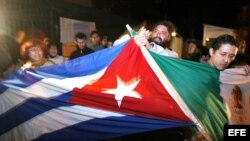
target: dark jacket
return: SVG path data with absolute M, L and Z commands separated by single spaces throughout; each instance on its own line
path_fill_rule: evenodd
M 79 49 L 79 48 L 73 52 L 72 53 L 70 56 L 69 60 L 70 60 L 83 56 L 91 53 L 94 52 L 93 50 L 87 47 L 83 48 L 85 49 Z

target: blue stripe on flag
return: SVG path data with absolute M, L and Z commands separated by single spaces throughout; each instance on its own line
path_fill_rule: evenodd
M 67 102 L 71 96 L 71 92 L 68 93 L 64 94 L 63 94 L 57 97 L 58 98 L 49 99 L 49 100 L 37 98 L 32 98 L 28 99 L 23 103 L 8 111 L 0 116 L 0 135 L 10 130 L 16 126 L 21 124 L 26 121 L 27 121 L 36 116 L 50 110 L 54 108 L 57 108 L 63 106 L 72 106 L 72 105 L 67 103 Z M 10 121 L 12 122 L 7 122 Z
M 23 87 L 21 88 L 27 87 L 38 81 L 42 79 L 41 77 L 34 76 L 28 73 L 31 70 L 29 69 L 23 71 L 21 70 L 17 70 L 12 73 L 6 77 L 4 81 L 2 83 L 9 85 L 13 85 L 19 87 Z
M 8 88 L 1 83 L 0 84 L 0 95 L 8 89 Z
M 20 70 L 14 72 L 6 78 L 3 82 L 7 85 L 14 85 L 18 87 L 23 87 L 21 88 L 27 87 L 32 84 L 42 79 L 47 77 L 60 79 L 64 78 L 68 78 L 88 75 L 93 74 L 108 66 L 117 56 L 120 52 L 125 46 L 128 41 L 126 41 L 116 46 L 98 51 L 78 58 L 69 61 L 61 64 L 52 66 L 35 69 L 28 69 L 24 71 Z
M 98 118 L 86 121 L 80 123 L 51 133 L 45 134 L 33 140 L 34 141 L 50 140 L 71 141 L 75 141 L 79 140 L 84 141 L 93 141 L 100 140 L 117 137 L 126 135 L 131 134 L 139 133 L 153 130 L 169 128 L 184 126 L 192 125 L 192 123 L 188 123 L 172 121 L 168 120 L 158 120 L 140 117 L 134 116 L 125 116 L 123 117 L 114 117 L 102 118 L 98 119 Z
M 28 69 L 24 71 L 18 71 L 9 76 L 6 80 L 3 81 L 6 86 L 13 86 L 8 89 L 4 86 L 0 84 L 0 95 L 3 101 L 3 107 L 0 108 L 0 140 L 46 140 L 59 140 L 63 141 L 74 140 L 84 140 L 88 141 L 106 139 L 130 134 L 137 133 L 159 129 L 183 126 L 191 125 L 194 123 L 181 122 L 166 120 L 159 120 L 134 116 L 103 110 L 83 106 L 67 104 L 67 102 L 71 97 L 71 87 L 61 87 L 58 85 L 54 85 L 51 79 L 56 78 L 56 82 L 64 82 L 65 78 L 72 78 L 72 79 L 97 73 L 107 67 L 117 56 L 127 43 L 126 41 L 114 47 L 101 50 L 96 52 L 70 61 L 62 64 L 53 66 L 36 69 Z M 80 85 L 84 84 L 83 83 L 82 79 L 80 79 Z M 66 81 L 69 82 L 76 82 L 74 81 Z
M 54 78 L 66 78 L 82 76 L 93 74 L 106 67 L 115 59 L 120 52 L 125 46 L 127 42 L 128 41 L 125 42 L 120 44 L 116 46 L 105 49 L 77 58 L 65 63 L 55 66 L 46 67 L 37 69 L 35 72 L 38 74 L 43 74 L 41 75 L 46 76 Z

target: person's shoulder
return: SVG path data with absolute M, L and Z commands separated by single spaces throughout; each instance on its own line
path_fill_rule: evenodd
M 60 55 L 58 55 L 57 58 L 60 59 L 64 59 L 64 57 Z
M 172 50 L 169 50 L 168 48 L 169 54 L 170 57 L 179 58 L 179 57 L 178 53 Z
M 53 58 L 48 58 L 56 64 L 59 64 L 64 62 L 64 57 L 59 55 Z
M 55 65 L 55 61 L 54 63 L 53 61 L 49 59 L 42 65 L 44 66 L 48 66 Z
M 70 58 L 75 57 L 78 53 L 80 51 L 76 50 L 74 51 L 70 54 Z
M 84 49 L 88 52 L 94 52 L 94 50 L 88 47 L 87 47 Z

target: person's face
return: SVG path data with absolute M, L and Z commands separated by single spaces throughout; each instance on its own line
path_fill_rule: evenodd
M 195 45 L 197 44 L 195 44 L 191 42 L 191 43 L 188 44 L 188 51 L 187 49 L 188 53 L 189 54 L 193 54 L 197 52 L 198 50 L 197 46 Z
M 101 43 L 103 47 L 104 46 L 108 46 L 108 43 L 107 39 L 103 39 Z
M 97 34 L 93 34 L 90 39 L 91 39 L 91 43 L 95 45 L 96 45 L 100 44 L 101 40 L 100 36 Z
M 86 40 L 85 39 L 81 39 L 77 38 L 76 41 L 77 46 L 81 49 L 83 49 L 86 45 Z
M 241 54 L 245 53 L 246 45 L 246 44 L 245 40 L 243 40 L 239 42 L 240 44 L 238 49 L 238 53 L 243 53 Z
M 151 36 L 151 41 L 152 41 L 159 45 L 163 46 L 167 43 L 170 42 L 171 38 L 171 34 L 169 33 L 168 28 L 162 25 L 159 25 L 153 29 Z
M 49 38 L 45 37 L 47 38 L 44 38 L 44 42 L 47 48 L 47 45 L 48 47 L 50 40 L 49 42 Z
M 49 49 L 49 54 L 50 56 L 54 56 L 54 57 L 58 55 L 58 51 L 56 46 L 51 46 Z
M 43 49 L 42 51 L 41 47 L 37 46 L 35 46 L 28 49 L 28 51 L 30 60 L 35 61 L 40 61 L 43 57 Z
M 234 60 L 237 53 L 238 49 L 237 47 L 229 44 L 222 44 L 220 48 L 219 49 L 215 51 L 214 51 L 211 47 L 209 51 L 211 58 L 210 56 L 209 63 L 212 67 L 213 66 L 219 70 L 223 70 L 227 68 L 232 61 Z

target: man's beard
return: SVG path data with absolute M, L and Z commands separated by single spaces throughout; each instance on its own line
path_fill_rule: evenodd
M 171 42 L 166 40 L 166 41 L 163 41 L 159 38 L 158 37 L 151 38 L 149 39 L 149 42 L 154 42 L 156 44 L 163 47 L 165 49 L 165 48 L 169 48 L 170 49 Z M 155 40 L 158 39 L 158 40 Z M 160 40 L 160 41 L 159 41 Z

